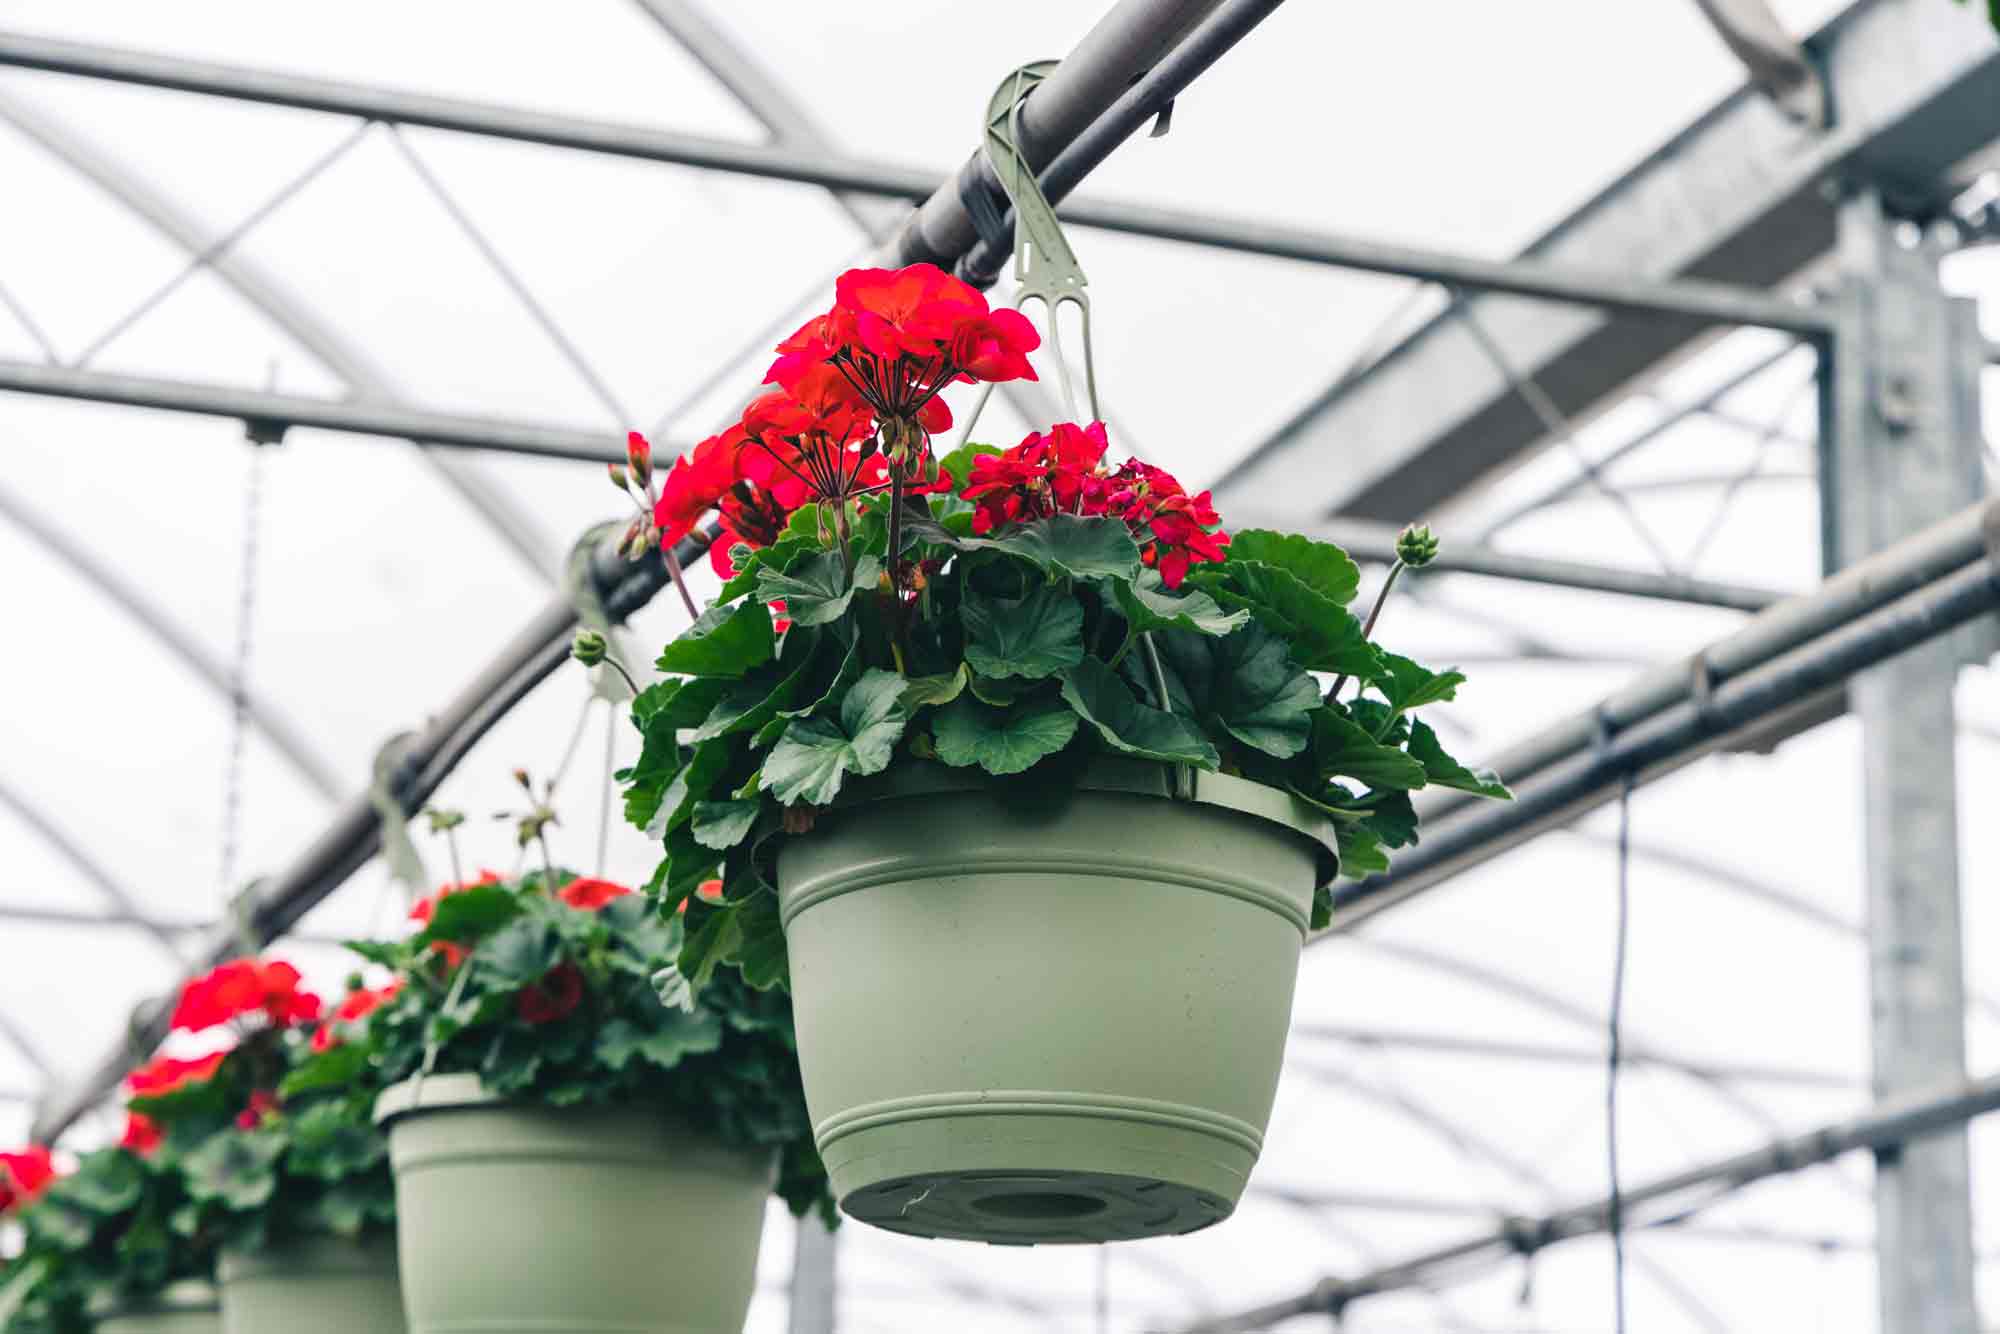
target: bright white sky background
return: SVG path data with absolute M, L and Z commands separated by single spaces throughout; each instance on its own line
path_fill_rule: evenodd
M 1270 1147 L 1240 1214 L 1211 1232 L 1112 1252 L 1109 1330 L 1141 1331 L 1280 1295 L 1603 1190 L 1601 1068 L 1353 1041 L 1355 1029 L 1600 1051 L 1612 945 L 1612 813 L 1599 812 L 1308 955 Z M 633 424 L 685 442 L 719 426 L 764 370 L 768 326 L 829 299 L 831 275 L 862 252 L 855 225 L 818 190 L 418 130 L 401 135 L 574 340 L 618 404 L 594 396 L 430 192 L 384 126 L 236 245 L 419 406 L 599 428 L 611 442 Z M 1134 142 L 1091 179 L 1089 192 L 1497 257 L 1511 253 L 1742 81 L 1691 0 L 1365 5 L 1293 0 L 1181 100 L 1168 138 Z M 1630 1073 L 1624 1139 L 1630 1181 L 1860 1110 L 1867 1071 L 1858 730 L 1841 720 L 1763 757 L 1716 757 L 1637 795 L 1629 1032 L 1656 1051 L 1810 1072 L 1821 1081 L 1710 1087 L 1658 1067 Z M 298 432 L 265 459 L 252 685 L 290 716 L 351 792 L 365 784 L 375 747 L 444 703 L 530 615 L 548 589 L 404 442 Z M 0 786 L 26 796 L 161 918 L 208 919 L 218 910 L 227 705 L 46 548 L 0 521 Z M 759 124 L 627 0 L 272 5 L 251 0 L 0 0 L 0 27 L 758 141 Z M 185 268 L 185 254 L 15 127 L 16 116 L 56 124 L 222 235 L 355 129 L 344 119 L 5 69 L 0 72 L 0 282 L 67 362 Z M 1215 477 L 1370 344 L 1411 293 L 1404 282 L 1083 231 L 1104 397 L 1121 441 L 1197 485 Z M 0 395 L 0 488 L 85 546 L 224 661 L 232 654 L 249 450 L 236 423 Z M 847 150 L 946 172 L 971 150 L 988 93 L 1015 64 L 1066 51 L 1100 9 L 1070 0 L 1015 0 L 1004 16 L 943 0 L 704 3 Z M 1436 575 L 1391 606 L 1381 630 L 1396 649 L 1473 675 L 1447 730 L 1476 759 L 1732 629 L 1738 614 Z M 1633 1240 L 1632 1327 L 1652 1333 L 1874 1329 L 1869 1167 L 1856 1160 L 1759 1187 L 1703 1217 L 1712 1230 Z M 1800 590 L 1817 576 L 1809 354 L 1797 351 L 1727 401 L 1732 414 L 1783 429 L 1760 453 L 1756 432 L 1694 418 L 1613 471 L 1680 556 L 1698 542 L 1728 479 L 1752 467 L 1695 572 Z M 1096 1254 L 917 1242 L 850 1226 L 841 1264 L 844 1330 L 1095 1330 Z M 173 961 L 136 929 L 0 921 L 0 1010 L 58 1073 L 96 1061 L 134 1003 L 174 976 Z M 339 397 L 342 381 L 211 274 L 200 272 L 89 358 L 96 368 Z M 1609 1328 L 1609 1250 L 1585 1241 L 1518 1264 L 1449 1289 L 1358 1304 L 1352 1331 L 1597 1331 Z M 2000 685 L 1979 668 L 1962 676 L 1960 767 L 1974 1072 L 2000 1063 L 1994 886 L 2000 882 Z M 584 700 L 583 675 L 565 671 L 483 741 L 439 796 L 473 813 L 474 862 L 509 867 L 510 768 L 553 769 Z M 322 828 L 331 807 L 258 735 L 249 740 L 240 871 L 281 867 Z M 481 455 L 475 461 L 557 550 L 620 505 L 595 467 Z M 1616 509 L 1585 494 L 1506 530 L 1503 547 L 1643 568 L 1650 559 Z M 105 896 L 0 803 L 0 904 L 99 913 Z M 1778 343 L 1753 332 L 1724 338 L 1582 433 L 1600 453 Z M 1448 546 L 1575 467 L 1559 449 L 1432 520 Z M 561 856 L 588 862 L 603 794 L 601 713 L 564 787 Z M 323 938 L 395 923 L 401 900 L 370 865 L 308 921 Z M 773 1208 L 752 1332 L 782 1330 L 792 1225 Z M 20 1138 L 43 1073 L 0 1040 L 0 1146 Z M 1986 301 L 1988 333 L 2000 337 L 2000 263 L 1989 251 L 1952 260 L 1949 281 Z M 329 989 L 347 970 L 336 949 L 297 943 L 284 950 Z M 637 880 L 653 863 L 643 838 L 619 831 L 608 871 Z M 2000 1206 L 1988 1135 L 1974 1135 L 1983 1226 Z M 38 340 L 0 309 L 0 358 L 41 359 Z M 1836 0 L 1777 0 L 1792 32 L 1816 29 Z M 649 648 L 678 628 L 669 597 L 636 622 Z M 1300 504 L 1342 467 L 1337 451 L 1299 468 Z M 1027 427 L 996 399 L 980 435 L 1009 444 Z M 1340 1197 L 1323 1209 L 1283 1203 L 1268 1187 Z M 1988 377 L 1988 435 L 2000 438 L 2000 382 Z

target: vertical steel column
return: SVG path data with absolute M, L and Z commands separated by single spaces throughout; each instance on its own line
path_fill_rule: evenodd
M 1979 498 L 1976 344 L 1967 343 L 1967 302 L 1950 299 L 1938 285 L 1939 247 L 1912 224 L 1885 217 L 1878 194 L 1864 190 L 1841 205 L 1841 318 L 1822 372 L 1821 455 L 1823 538 L 1829 568 L 1852 563 Z M 1874 1097 L 1879 1101 L 1964 1078 L 1964 984 L 1958 875 L 1953 686 L 1973 641 L 1961 633 L 1940 637 L 1855 677 L 1851 697 L 1863 727 Z M 1882 1334 L 1976 1334 L 1967 1136 L 1961 1127 L 1877 1156 L 1879 1302 Z
M 789 1292 L 788 1334 L 835 1334 L 838 1323 L 837 1292 L 837 1262 L 838 1234 L 828 1230 L 816 1215 L 809 1215 L 797 1221 L 794 1261 Z

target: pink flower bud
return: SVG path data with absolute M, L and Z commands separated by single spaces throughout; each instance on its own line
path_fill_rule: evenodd
M 625 492 L 628 488 L 629 478 L 626 466 L 616 463 L 609 463 L 606 468 L 612 484 L 620 490 Z

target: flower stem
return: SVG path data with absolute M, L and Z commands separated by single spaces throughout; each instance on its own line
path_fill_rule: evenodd
M 553 895 L 555 888 L 555 873 L 550 849 L 544 832 L 538 828 L 536 832 L 536 839 L 544 858 L 545 880 L 543 888 L 544 894 Z
M 1362 637 L 1364 641 L 1370 638 L 1386 601 L 1399 575 L 1405 567 L 1405 563 L 1399 558 L 1391 567 L 1363 626 Z M 1349 678 L 1348 674 L 1341 674 L 1334 682 L 1325 696 L 1325 703 L 1332 704 Z
M 1161 710 L 1170 714 L 1173 712 L 1171 700 L 1167 687 L 1162 664 L 1151 635 L 1149 633 L 1140 636 L 1159 698 Z
M 454 828 L 447 828 L 444 832 L 446 838 L 454 885 L 462 885 L 464 881 L 457 842 Z
M 1138 633 L 1135 628 L 1128 623 L 1126 634 L 1116 651 L 1107 661 L 1107 667 L 1116 668 L 1136 640 Z
M 699 619 L 699 613 L 686 584 L 683 571 L 672 545 L 667 545 L 662 548 L 666 564 L 672 581 L 690 618 Z
M 604 660 L 605 664 L 614 669 L 625 682 L 636 698 L 641 692 L 632 676 L 615 657 L 607 654 Z

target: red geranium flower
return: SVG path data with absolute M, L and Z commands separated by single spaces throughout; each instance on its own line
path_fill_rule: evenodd
M 517 1010 L 523 1021 L 538 1025 L 559 1021 L 575 1011 L 583 1000 L 585 981 L 582 972 L 573 964 L 564 961 L 548 971 L 538 984 L 524 988 L 517 997 Z
M 150 1155 L 162 1142 L 163 1136 L 156 1122 L 143 1114 L 128 1111 L 126 1122 L 119 1146 L 142 1156 Z
M 654 508 L 654 523 L 660 531 L 662 546 L 672 546 L 686 536 L 736 479 L 735 450 L 724 434 L 703 439 L 692 451 L 677 458 L 662 483 L 660 497 Z
M 1048 517 L 1055 513 L 1081 513 L 1109 445 L 1104 423 L 1095 421 L 1086 427 L 1064 422 L 1051 427 L 1047 433 L 1033 432 L 1015 447 L 997 455 L 981 455 L 975 459 L 962 497 L 975 503 L 974 531 L 983 534 L 1003 523 Z
M 247 1015 L 261 1013 L 272 1023 L 281 1027 L 316 1018 L 321 1004 L 317 996 L 299 989 L 300 975 L 291 965 L 281 962 L 266 963 L 247 958 L 227 962 L 185 985 L 171 1020 L 173 1028 L 195 1034 Z
M 613 900 L 634 892 L 626 887 L 602 879 L 580 878 L 566 883 L 557 893 L 558 898 L 571 907 L 583 911 L 597 911 Z
M 262 1125 L 267 1115 L 275 1115 L 280 1107 L 275 1092 L 267 1090 L 254 1090 L 244 1108 L 234 1122 L 239 1129 L 254 1130 Z
M 311 1044 L 312 1051 L 319 1052 L 328 1050 L 339 1043 L 341 1026 L 357 1023 L 382 1005 L 395 997 L 401 990 L 402 980 L 397 977 L 379 989 L 358 988 L 349 992 L 335 1009 L 332 1015 L 314 1034 Z
M 31 1146 L 18 1153 L 0 1153 L 0 1216 L 33 1201 L 54 1179 L 56 1174 L 50 1151 L 46 1147 Z
M 229 1052 L 219 1051 L 197 1058 L 185 1060 L 163 1055 L 129 1073 L 125 1081 L 128 1092 L 135 1096 L 159 1096 L 171 1093 L 191 1083 L 204 1083 L 214 1078 Z

